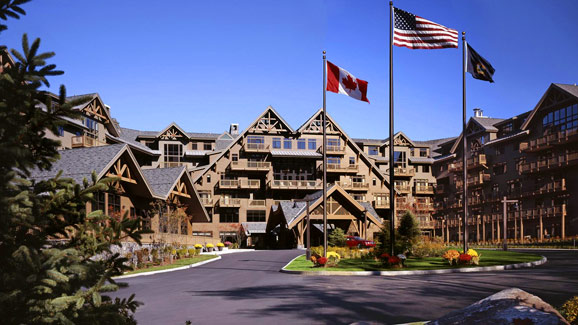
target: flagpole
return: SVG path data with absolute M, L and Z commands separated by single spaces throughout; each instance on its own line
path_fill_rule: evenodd
M 390 229 L 390 253 L 392 256 L 396 253 L 394 251 L 395 235 L 395 202 L 394 163 L 394 140 L 393 142 L 394 116 L 393 111 L 394 107 L 393 98 L 393 1 L 390 1 L 390 29 L 389 70 L 390 70 L 389 79 L 389 150 L 390 183 L 390 210 L 391 214 Z
M 326 172 L 327 168 L 326 145 L 327 147 L 326 138 L 326 81 L 327 83 L 326 69 L 327 65 L 326 60 L 326 51 L 323 51 L 323 118 L 322 122 L 323 134 L 323 144 L 322 148 L 323 162 L 323 223 L 324 245 L 323 257 L 327 257 L 328 240 L 327 215 L 326 203 L 327 199 L 327 174 Z
M 463 69 L 462 73 L 463 91 L 462 96 L 463 100 L 462 105 L 463 114 L 463 118 L 462 125 L 463 123 L 462 137 L 463 147 L 462 151 L 463 171 L 463 227 L 464 231 L 463 236 L 463 245 L 464 255 L 467 251 L 468 246 L 467 211 L 467 165 L 466 152 L 467 148 L 466 133 L 466 72 L 467 68 L 466 53 L 467 42 L 466 44 L 465 30 L 462 33 L 463 57 Z

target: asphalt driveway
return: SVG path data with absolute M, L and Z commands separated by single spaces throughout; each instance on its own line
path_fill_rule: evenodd
M 550 260 L 544 265 L 535 268 L 494 272 L 389 277 L 337 276 L 332 277 L 295 275 L 280 273 L 279 269 L 304 251 L 285 250 L 281 251 L 260 251 L 223 255 L 221 260 L 192 269 L 126 279 L 130 286 L 119 291 L 117 295 L 124 298 L 135 292 L 137 299 L 145 304 L 137 310 L 136 317 L 140 324 L 184 324 L 188 319 L 194 324 L 348 324 L 358 321 L 391 324 L 433 319 L 470 304 L 505 288 L 517 287 L 537 295 L 556 307 L 572 296 L 578 295 L 578 251 L 538 251 Z

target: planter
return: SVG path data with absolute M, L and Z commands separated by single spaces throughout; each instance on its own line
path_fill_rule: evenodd
M 223 251 L 224 247 L 218 247 L 219 252 L 220 251 Z
M 208 247 L 206 248 L 208 252 L 213 252 L 214 247 L 213 249 L 213 247 Z

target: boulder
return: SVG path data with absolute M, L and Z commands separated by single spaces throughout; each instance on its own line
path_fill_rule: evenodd
M 436 320 L 426 323 L 435 325 L 452 324 L 517 324 L 515 325 L 570 324 L 552 306 L 535 296 L 517 288 L 511 288 L 499 292 L 462 309 L 450 313 Z

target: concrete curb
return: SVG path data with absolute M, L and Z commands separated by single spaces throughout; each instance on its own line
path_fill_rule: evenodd
M 431 270 L 399 271 L 305 271 L 287 270 L 286 267 L 291 264 L 294 260 L 303 255 L 300 255 L 292 260 L 279 271 L 283 273 L 306 275 L 315 275 L 326 276 L 331 275 L 352 276 L 350 275 L 359 276 L 391 276 L 414 275 L 446 274 L 451 273 L 464 273 L 477 272 L 498 271 L 514 269 L 534 267 L 543 264 L 547 262 L 547 258 L 543 256 L 541 260 L 532 262 L 504 265 L 468 268 L 447 269 Z
M 182 270 L 196 267 L 216 261 L 222 259 L 222 257 L 218 255 L 215 258 L 196 263 L 176 268 L 155 271 L 145 272 L 135 274 L 125 275 L 114 277 L 113 276 L 113 280 L 130 278 L 134 277 L 151 275 L 155 274 L 164 273 Z

